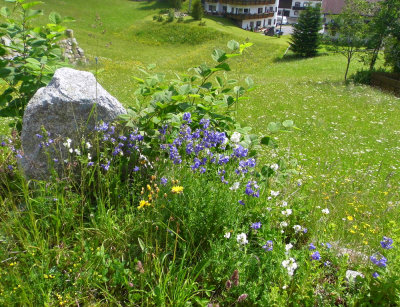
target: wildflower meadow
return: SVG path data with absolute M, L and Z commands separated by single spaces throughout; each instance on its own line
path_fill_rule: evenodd
M 112 122 L 97 121 L 95 126 L 75 140 L 46 129 L 36 135 L 37 147 L 48 159 L 48 179 L 26 179 L 18 163 L 24 154 L 19 135 L 20 115 L 12 117 L 13 125 L 0 138 L 0 306 L 331 306 L 397 306 L 400 301 L 400 274 L 398 210 L 398 187 L 395 173 L 366 174 L 342 165 L 351 162 L 343 158 L 349 152 L 341 151 L 343 161 L 330 164 L 310 158 L 320 143 L 331 149 L 323 140 L 323 133 L 312 140 L 308 139 L 312 126 L 322 130 L 322 122 L 312 117 L 324 108 L 309 111 L 308 126 L 284 107 L 287 116 L 276 117 L 278 109 L 261 130 L 258 106 L 250 102 L 261 95 L 260 75 L 235 79 L 235 67 L 249 60 L 255 46 L 251 41 L 230 39 L 223 46 L 209 49 L 207 64 L 198 63 L 187 71 L 169 76 L 156 72 L 153 65 L 142 66 L 135 78 L 134 98 L 127 106 L 127 113 Z M 315 95 L 321 88 L 340 85 L 317 84 L 302 94 Z M 39 3 L 16 0 L 28 9 Z M 379 185 L 385 190 L 372 189 L 363 192 L 362 187 Z M 329 129 L 340 129 L 340 124 L 329 121 Z M 296 136 L 301 136 L 298 143 L 287 143 Z M 45 35 L 37 29 L 28 35 Z M 298 150 L 301 142 L 306 143 L 304 152 Z M 23 113 L 24 101 L 17 110 Z M 354 91 L 361 96 L 362 88 Z M 60 60 L 57 65 L 68 65 Z M 360 168 L 358 161 L 352 166 Z M 13 91 L 17 93 L 17 82 Z

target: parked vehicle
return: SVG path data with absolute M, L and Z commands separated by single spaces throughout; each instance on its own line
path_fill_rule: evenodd
M 288 21 L 286 16 L 277 16 L 277 24 L 281 25 L 280 24 L 282 23 L 284 25 L 288 24 Z
M 265 31 L 264 29 L 264 34 L 268 36 L 273 36 L 275 33 L 275 29 L 274 27 L 271 27 L 267 28 Z
M 282 31 L 278 29 L 276 29 L 275 34 L 280 36 L 283 35 L 283 31 Z

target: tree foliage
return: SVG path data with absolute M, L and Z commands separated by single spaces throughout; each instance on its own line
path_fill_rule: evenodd
M 182 0 L 170 0 L 170 5 L 177 10 L 180 10 L 182 7 Z
M 320 36 L 318 32 L 321 28 L 322 23 L 320 9 L 319 7 L 309 7 L 299 16 L 298 23 L 294 25 L 294 29 L 292 37 L 290 43 L 290 47 L 293 52 L 303 57 L 311 57 L 316 55 L 320 42 Z
M 0 63 L 0 79 L 6 83 L 6 90 L 0 95 L 0 116 L 22 116 L 26 105 L 39 88 L 48 84 L 57 68 L 68 65 L 62 59 L 62 52 L 57 42 L 62 36 L 66 29 L 62 24 L 62 22 L 74 20 L 70 18 L 62 18 L 58 13 L 52 12 L 49 16 L 49 23 L 41 27 L 33 27 L 32 20 L 41 15 L 43 11 L 32 8 L 43 2 L 30 2 L 22 0 L 7 0 L 15 5 L 13 11 L 7 7 L 3 7 L 0 11 L 2 22 L 0 26 L 0 35 L 5 43 L 0 45 L 0 56 L 2 56 Z
M 193 4 L 192 14 L 191 12 L 192 17 L 196 20 L 201 20 L 203 16 L 203 7 L 200 0 L 195 0 Z

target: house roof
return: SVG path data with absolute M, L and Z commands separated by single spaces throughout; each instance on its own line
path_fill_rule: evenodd
M 280 0 L 279 3 L 279 8 L 286 9 L 291 9 L 292 5 L 292 0 Z
M 323 0 L 322 3 L 322 13 L 327 14 L 340 14 L 342 9 L 345 5 L 345 0 Z M 375 3 L 380 1 L 382 0 L 364 0 L 366 1 Z

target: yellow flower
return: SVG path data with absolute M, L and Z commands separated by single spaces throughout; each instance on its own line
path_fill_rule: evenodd
M 347 216 L 347 219 L 350 221 L 354 220 L 353 219 L 353 217 L 351 216 Z
M 181 194 L 183 191 L 183 187 L 181 186 L 173 186 L 171 192 L 175 194 Z
M 138 207 L 136 208 L 140 209 L 144 207 L 145 206 L 150 206 L 150 203 L 149 202 L 145 200 L 141 200 Z

